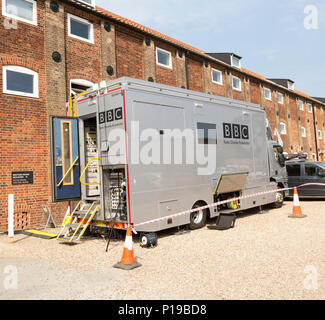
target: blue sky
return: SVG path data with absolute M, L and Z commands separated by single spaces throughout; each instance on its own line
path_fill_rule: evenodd
M 198 1 L 190 0 L 139 0 L 135 1 L 127 0 L 97 0 L 97 5 L 125 17 L 145 25 L 181 41 L 185 42 L 207 52 L 233 52 L 243 57 L 242 62 L 243 67 L 263 75 L 269 78 L 288 78 L 294 80 L 296 89 L 306 93 L 312 96 L 325 97 L 325 0 L 285 0 L 281 1 L 253 0 L 202 0 Z M 318 29 L 306 29 L 304 23 L 307 16 L 304 10 L 307 5 L 315 5 L 318 15 Z

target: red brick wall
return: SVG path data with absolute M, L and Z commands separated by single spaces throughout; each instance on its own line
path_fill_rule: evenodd
M 256 81 L 252 79 L 250 79 L 250 88 L 251 102 L 253 103 L 260 104 L 261 102 L 260 92 L 259 83 Z
M 168 85 L 173 86 L 177 86 L 176 81 L 176 58 L 177 50 L 163 43 L 156 41 L 155 42 L 155 46 L 168 51 L 171 52 L 172 60 L 172 69 L 167 68 L 156 64 L 156 82 L 159 83 Z M 156 60 L 156 55 L 155 58 Z
M 212 64 L 211 67 L 222 72 L 222 85 L 212 82 L 212 76 L 210 73 L 211 85 L 211 93 L 214 95 L 225 97 L 226 96 L 225 79 L 225 68 L 220 67 L 214 64 Z
M 83 79 L 95 83 L 99 83 L 101 80 L 101 50 L 100 23 L 99 25 L 100 20 L 92 15 L 69 6 L 66 6 L 66 15 L 65 19 L 66 29 L 66 60 L 67 92 L 67 99 L 70 92 L 70 79 Z M 68 36 L 68 14 L 71 14 L 87 20 L 93 24 L 94 40 L 94 44 Z
M 117 73 L 117 77 L 121 77 L 126 76 L 139 79 L 143 79 L 143 51 L 142 44 L 143 38 L 133 32 L 121 27 L 117 27 L 116 30 L 116 47 Z
M 26 212 L 31 226 L 39 225 L 41 204 L 47 203 L 50 190 L 50 182 L 47 178 L 50 170 L 48 163 L 47 136 L 47 117 L 45 99 L 46 94 L 44 52 L 44 17 L 43 12 L 44 2 L 38 1 L 38 27 L 18 21 L 18 29 L 6 30 L 3 26 L 5 17 L 1 15 L 0 28 L 0 38 L 6 41 L 0 41 L 0 88 L 2 88 L 2 65 L 14 65 L 29 68 L 38 73 L 39 81 L 39 98 L 30 98 L 6 94 L 0 91 L 0 192 L 0 231 L 5 231 L 7 227 L 7 220 L 8 194 L 14 194 L 15 200 L 15 214 Z M 34 171 L 34 184 L 28 185 L 13 186 L 11 180 L 11 171 Z
M 188 57 L 188 71 L 189 77 L 188 75 L 189 85 L 189 89 L 195 91 L 204 92 L 203 83 L 203 79 L 202 70 L 203 66 L 201 62 L 190 57 Z

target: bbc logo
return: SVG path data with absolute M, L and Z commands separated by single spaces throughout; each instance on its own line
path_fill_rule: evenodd
M 248 140 L 249 138 L 249 129 L 247 125 L 243 125 L 227 123 L 223 123 L 223 126 L 224 138 L 229 139 L 239 139 Z
M 122 107 L 114 109 L 107 110 L 109 111 L 99 113 L 99 123 L 102 124 L 107 122 L 107 123 L 115 121 L 122 120 L 123 118 L 123 116 Z

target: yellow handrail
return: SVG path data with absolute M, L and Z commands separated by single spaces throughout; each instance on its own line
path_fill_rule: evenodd
M 80 157 L 77 157 L 70 167 L 69 169 L 65 174 L 60 182 L 57 186 L 58 187 L 62 184 L 65 179 L 72 169 L 79 158 Z
M 100 158 L 91 158 L 87 164 L 80 177 L 80 180 L 81 184 L 86 186 L 93 185 L 100 185 L 100 182 L 90 183 L 86 183 L 82 181 L 83 176 L 88 168 L 91 162 L 96 160 L 100 160 Z

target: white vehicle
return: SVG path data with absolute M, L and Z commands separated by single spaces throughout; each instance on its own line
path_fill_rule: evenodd
M 81 199 L 81 203 L 73 213 L 79 223 L 83 217 L 93 226 L 125 229 L 129 223 L 135 225 L 135 230 L 145 235 L 176 226 L 189 225 L 192 230 L 205 226 L 207 217 L 215 217 L 222 213 L 228 213 L 273 203 L 277 206 L 282 206 L 284 193 L 278 192 L 268 193 L 216 207 L 137 227 L 137 224 L 222 200 L 273 190 L 286 186 L 286 174 L 281 147 L 267 137 L 267 131 L 265 113 L 258 105 L 130 78 L 120 78 L 87 93 L 78 99 L 76 106 L 78 118 L 52 118 L 53 156 L 53 197 L 55 201 Z M 114 141 L 117 132 L 123 132 L 119 149 Z M 159 158 L 153 156 L 154 149 L 159 151 Z M 170 153 L 165 151 L 166 145 L 171 145 Z M 211 151 L 210 163 L 205 155 Z M 149 138 L 148 132 L 156 133 Z M 187 144 L 195 147 L 187 148 Z

